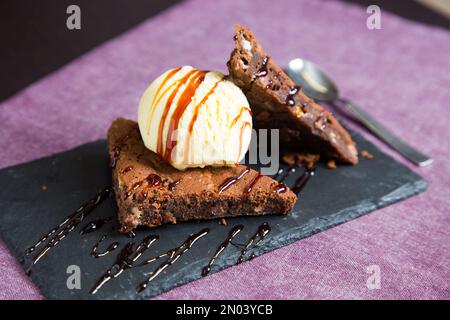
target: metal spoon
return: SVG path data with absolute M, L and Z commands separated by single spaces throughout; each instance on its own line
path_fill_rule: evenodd
M 337 88 L 330 78 L 325 75 L 316 65 L 309 61 L 298 58 L 290 61 L 286 70 L 286 72 L 296 84 L 301 86 L 304 93 L 311 98 L 318 101 L 331 102 L 339 102 L 346 106 L 363 125 L 373 133 L 413 163 L 419 166 L 425 166 L 432 163 L 433 159 L 423 154 L 399 139 L 377 121 L 359 107 L 350 101 L 346 99 L 339 97 Z

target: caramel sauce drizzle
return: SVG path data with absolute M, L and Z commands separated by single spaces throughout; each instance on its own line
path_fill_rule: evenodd
M 252 113 L 251 109 L 245 106 L 244 106 L 242 107 L 241 108 L 239 113 L 232 121 L 230 126 L 230 130 L 233 127 L 242 116 L 244 111 L 248 111 L 251 117 Z
M 200 107 L 204 105 L 204 104 L 212 93 L 214 92 L 216 88 L 224 79 L 223 76 L 221 79 L 217 81 L 209 91 L 195 107 L 194 106 L 193 112 L 193 116 L 189 124 L 188 131 L 188 140 L 187 138 L 188 143 L 186 146 L 184 156 L 184 160 L 186 161 L 188 157 L 188 153 L 190 144 L 191 134 L 192 136 L 193 127 L 198 117 Z
M 155 102 L 156 98 L 158 103 L 160 100 L 167 92 L 176 82 L 172 84 L 167 88 L 164 91 L 162 95 L 158 97 L 159 94 L 162 88 L 164 87 L 168 80 L 181 70 L 181 67 L 178 67 L 169 72 L 164 79 L 161 84 L 158 88 L 152 100 L 150 107 L 152 108 L 148 127 L 147 132 L 148 133 L 150 132 L 151 120 L 153 117 Z
M 173 84 L 175 85 L 176 83 L 176 87 L 171 94 L 168 99 L 165 106 L 159 125 L 158 131 L 157 152 L 158 154 L 163 155 L 163 132 L 164 124 L 166 119 L 172 103 L 175 97 L 178 92 L 178 89 L 184 84 L 185 84 L 192 75 L 198 71 L 194 69 L 190 71 L 183 77 L 177 82 Z M 165 90 L 167 91 L 171 86 Z M 158 104 L 159 100 L 155 103 Z
M 166 138 L 166 143 L 165 152 L 163 157 L 166 161 L 170 158 L 172 150 L 176 147 L 177 141 L 173 139 L 172 135 L 178 128 L 179 122 L 187 107 L 190 103 L 197 89 L 201 85 L 205 78 L 207 71 L 198 71 L 191 79 L 181 95 L 178 101 L 175 109 L 172 115 L 170 120 L 169 127 Z M 166 106 L 166 110 L 167 109 L 170 105 Z M 165 119 L 162 119 L 162 124 Z
M 245 130 L 245 129 L 247 126 L 251 126 L 251 123 L 247 121 L 245 122 L 244 122 L 242 126 L 241 126 L 239 142 L 239 151 L 238 158 L 241 153 L 242 151 L 243 138 L 243 134 Z

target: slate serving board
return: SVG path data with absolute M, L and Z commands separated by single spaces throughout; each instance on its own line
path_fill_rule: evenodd
M 30 257 L 25 255 L 26 249 L 81 205 L 96 195 L 99 190 L 111 184 L 109 161 L 104 140 L 93 142 L 62 153 L 24 164 L 0 170 L 0 235 L 11 251 L 23 265 L 45 296 L 52 299 L 142 299 L 157 295 L 172 288 L 201 277 L 201 271 L 234 225 L 243 224 L 244 228 L 233 241 L 238 245 L 229 245 L 212 267 L 211 273 L 235 265 L 240 255 L 239 244 L 245 244 L 263 222 L 267 222 L 271 228 L 270 233 L 256 246 L 251 247 L 248 255 L 260 255 L 368 213 L 376 209 L 410 197 L 427 189 L 427 182 L 407 168 L 381 152 L 377 148 L 357 134 L 351 134 L 361 150 L 367 150 L 375 156 L 373 160 L 361 159 L 359 166 L 340 166 L 335 170 L 328 170 L 321 163 L 301 195 L 292 214 L 285 216 L 248 217 L 228 219 L 228 226 L 219 225 L 217 220 L 181 223 L 152 229 L 139 229 L 134 240 L 116 232 L 119 226 L 115 219 L 96 231 L 80 236 L 80 228 L 96 218 L 116 215 L 115 199 L 110 198 L 103 202 L 72 232 L 30 269 Z M 153 233 L 161 236 L 138 261 L 158 255 L 182 244 L 190 234 L 199 232 L 202 228 L 209 228 L 210 232 L 194 244 L 192 248 L 155 278 L 144 292 L 138 294 L 136 287 L 161 263 L 157 261 L 144 267 L 129 269 L 107 283 L 94 295 L 88 293 L 103 273 L 113 265 L 121 249 L 130 241 L 138 244 L 143 238 Z M 117 241 L 121 244 L 116 250 L 101 258 L 92 258 L 90 252 L 96 241 L 104 234 L 108 237 L 100 246 L 100 252 L 111 242 Z M 67 280 L 69 276 L 66 269 L 71 265 L 79 266 L 81 273 L 81 289 L 68 289 Z M 284 182 L 290 187 L 301 174 L 302 170 L 298 170 Z

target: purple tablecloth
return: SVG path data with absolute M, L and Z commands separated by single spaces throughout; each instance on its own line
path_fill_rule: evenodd
M 201 68 L 224 70 L 232 45 L 232 25 L 238 22 L 250 27 L 279 63 L 286 63 L 290 57 L 300 56 L 315 61 L 336 78 L 343 95 L 357 102 L 394 132 L 435 159 L 433 166 L 422 168 L 410 167 L 429 181 L 428 192 L 259 257 L 251 261 L 177 288 L 157 297 L 162 299 L 183 298 L 318 299 L 341 298 L 404 298 L 409 299 L 450 298 L 450 141 L 450 58 L 450 35 L 448 31 L 411 22 L 382 11 L 381 30 L 369 30 L 366 26 L 367 13 L 364 8 L 337 1 L 292 1 L 193 0 L 184 2 L 87 54 L 0 104 L 0 167 L 5 167 L 61 151 L 103 137 L 111 121 L 119 115 L 135 119 L 139 97 L 146 87 L 157 75 L 169 68 L 188 64 Z M 43 298 L 1 241 L 0 246 L 0 298 L 22 299 Z M 369 276 L 366 269 L 372 265 L 379 266 L 381 273 L 381 289 L 369 290 L 366 283 Z

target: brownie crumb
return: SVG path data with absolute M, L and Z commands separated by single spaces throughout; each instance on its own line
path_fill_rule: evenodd
M 255 118 L 256 120 L 261 121 L 267 121 L 271 118 L 271 114 L 267 111 L 263 111 L 259 113 L 255 116 Z
M 331 170 L 337 169 L 336 168 L 336 164 L 334 160 L 328 160 L 327 163 L 327 168 Z
M 226 226 L 228 225 L 227 220 L 225 218 L 221 218 L 223 219 L 220 219 L 218 223 L 221 225 Z
M 365 150 L 361 150 L 360 152 L 360 156 L 366 159 L 371 160 L 375 157 L 372 154 Z
M 46 185 L 42 185 L 41 189 L 43 190 L 41 191 L 47 191 L 48 187 Z
M 282 161 L 286 164 L 291 166 L 295 164 L 296 165 L 300 167 L 305 167 L 308 169 L 312 169 L 319 160 L 320 159 L 320 155 L 316 154 L 304 153 L 296 153 L 288 152 L 290 153 L 285 153 L 282 157 Z
M 287 153 L 282 156 L 282 161 L 286 164 L 290 166 L 295 164 L 296 163 L 295 158 L 296 154 L 294 153 Z

